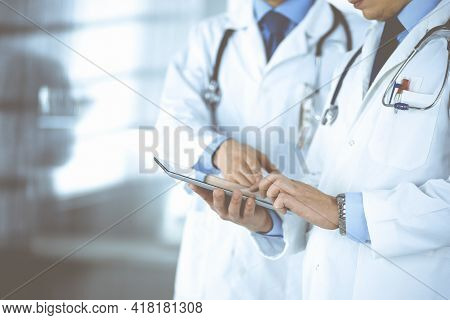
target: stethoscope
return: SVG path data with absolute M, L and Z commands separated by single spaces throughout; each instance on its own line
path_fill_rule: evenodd
M 212 75 L 210 77 L 209 82 L 205 89 L 204 88 L 201 94 L 205 104 L 208 108 L 210 113 L 211 120 L 211 124 L 213 128 L 217 128 L 217 123 L 216 110 L 221 101 L 222 97 L 220 86 L 218 80 L 220 68 L 224 52 L 231 37 L 235 31 L 234 29 L 226 29 L 220 43 L 215 62 Z
M 418 43 L 413 50 L 402 64 L 387 87 L 382 99 L 383 106 L 392 108 L 396 111 L 415 110 L 428 110 L 436 105 L 444 91 L 448 79 L 448 75 L 450 67 L 450 19 L 446 24 L 435 27 L 428 31 L 422 39 Z M 442 38 L 446 39 L 447 43 L 448 56 L 445 76 L 442 85 L 440 89 L 435 97 L 431 96 L 415 105 L 406 99 L 402 99 L 402 92 L 404 92 L 402 85 L 402 81 L 398 81 L 401 74 L 414 57 L 431 41 L 438 38 Z M 344 81 L 349 71 L 355 62 L 357 58 L 362 52 L 361 47 L 350 59 L 339 79 L 331 100 L 330 105 L 325 111 L 322 118 L 322 125 L 332 125 L 337 119 L 339 112 L 339 107 L 336 102 L 338 96 L 341 90 Z
M 201 96 L 210 113 L 211 123 L 213 128 L 217 129 L 217 109 L 222 99 L 222 95 L 219 82 L 218 80 L 220 68 L 224 52 L 231 37 L 235 32 L 237 30 L 231 29 L 227 29 L 224 33 L 218 49 L 212 75 L 210 76 L 208 85 L 202 90 Z M 333 23 L 329 30 L 321 37 L 316 45 L 315 56 L 316 58 L 315 63 L 317 69 L 315 73 L 316 80 L 315 81 L 316 88 L 313 88 L 311 94 L 308 98 L 312 98 L 318 94 L 318 85 L 320 73 L 321 62 L 321 58 L 323 54 L 323 48 L 327 39 L 337 30 L 339 26 L 342 26 L 346 37 L 346 45 L 347 51 L 351 51 L 353 46 L 352 40 L 352 36 L 349 25 L 345 17 L 337 8 L 330 4 L 333 14 Z M 321 113 L 318 116 L 320 120 Z

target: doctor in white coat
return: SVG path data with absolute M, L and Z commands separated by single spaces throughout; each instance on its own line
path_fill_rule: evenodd
M 303 269 L 299 264 L 298 270 L 303 273 L 303 297 L 311 299 L 450 299 L 450 166 L 449 85 L 448 81 L 450 0 L 398 0 L 350 0 L 367 18 L 379 20 L 371 28 L 362 49 L 352 53 L 338 72 L 341 79 L 335 85 L 333 106 L 324 113 L 325 122 L 319 129 L 308 154 L 321 161 L 321 176 L 318 189 L 280 175 L 270 175 L 260 182 L 261 192 L 273 198 L 275 208 L 281 212 L 288 210 L 309 221 L 313 226 L 308 233 Z M 260 208 L 254 209 L 254 201 L 242 217 L 236 217 L 236 207 L 225 208 L 218 200 L 222 195 L 215 190 L 214 196 L 200 189 L 196 189 L 225 218 L 241 224 L 254 231 L 264 230 L 265 226 L 261 222 L 267 213 Z M 291 236 L 304 231 L 294 229 L 284 220 L 284 237 L 271 238 L 258 234 L 253 235 L 261 252 L 269 258 L 279 258 L 286 247 L 301 249 L 304 244 Z M 412 58 L 408 58 L 418 44 L 423 44 Z
M 284 153 L 294 155 L 300 116 L 302 110 L 303 127 L 308 130 L 308 118 L 320 116 L 328 91 L 333 70 L 352 43 L 356 45 L 363 36 L 350 36 L 346 20 L 352 29 L 364 30 L 365 22 L 356 15 L 342 19 L 339 12 L 323 0 L 290 0 L 270 1 L 241 1 L 240 6 L 222 15 L 208 19 L 198 25 L 192 32 L 187 49 L 175 59 L 169 67 L 161 102 L 163 110 L 158 123 L 161 143 L 158 155 L 182 167 L 194 167 L 207 173 L 220 173 L 228 179 L 247 185 L 260 180 L 262 168 L 269 172 L 275 168 L 286 174 L 301 177 L 301 169 L 296 160 L 281 163 L 279 155 Z M 293 260 L 297 266 L 302 258 L 302 253 L 275 261 L 271 261 L 259 255 L 245 230 L 221 220 L 197 197 L 193 197 L 196 201 L 185 209 L 187 213 L 176 277 L 175 297 L 181 299 L 270 299 L 300 298 L 301 275 L 291 274 L 296 280 L 289 280 L 285 269 Z M 234 30 L 224 48 L 217 79 L 221 94 L 221 100 L 212 116 L 204 97 L 205 88 L 209 85 L 218 57 L 217 53 L 226 30 Z M 307 149 L 314 129 L 302 133 L 303 143 Z M 210 127 L 215 121 L 219 130 Z M 271 120 L 270 127 L 264 126 Z M 287 137 L 294 132 L 294 138 Z M 318 88 L 318 94 L 312 94 Z

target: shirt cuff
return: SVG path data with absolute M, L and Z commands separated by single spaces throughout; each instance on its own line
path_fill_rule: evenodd
M 283 236 L 282 220 L 281 219 L 275 211 L 269 210 L 269 214 L 272 220 L 272 224 L 273 224 L 272 228 L 269 232 L 265 233 L 257 233 L 264 236 L 282 238 Z
M 215 152 L 220 146 L 224 142 L 229 139 L 227 136 L 219 135 L 207 146 L 197 162 L 193 167 L 196 170 L 202 172 L 206 174 L 218 174 L 221 172 L 213 165 L 213 156 Z
M 346 219 L 346 226 L 347 236 L 354 241 L 365 243 L 370 241 L 370 236 L 368 230 L 363 204 L 363 197 L 362 193 L 345 193 Z

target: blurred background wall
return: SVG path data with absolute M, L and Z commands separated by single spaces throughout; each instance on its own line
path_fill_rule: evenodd
M 56 262 L 61 262 L 8 297 L 12 299 L 30 298 L 129 299 L 171 298 L 182 222 L 177 215 L 182 209 L 170 205 L 171 199 L 183 192 L 178 189 L 150 203 L 136 213 L 131 214 L 174 183 L 159 174 L 139 174 L 138 148 L 139 144 L 137 128 L 154 124 L 158 111 L 147 99 L 158 103 L 166 67 L 171 57 L 185 46 L 188 29 L 203 18 L 226 9 L 226 0 L 126 0 L 8 0 L 0 5 L 0 296 L 4 297 Z M 90 243 L 96 235 L 118 222 L 123 221 Z M 59 261 L 70 253 L 75 253 L 64 261 Z
M 244 0 L 180 0 L 0 0 L 0 296 L 12 299 L 167 299 L 172 297 L 176 262 L 183 223 L 182 215 L 190 200 L 180 186 L 161 196 L 163 192 L 172 186 L 174 182 L 160 174 L 139 174 L 139 126 L 153 126 L 159 111 L 149 101 L 158 102 L 166 68 L 170 58 L 185 45 L 189 29 L 200 20 Z M 346 3 L 342 0 L 337 0 L 339 6 Z

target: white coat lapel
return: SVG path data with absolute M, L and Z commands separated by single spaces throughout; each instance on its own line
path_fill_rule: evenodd
M 229 23 L 228 27 L 237 30 L 234 36 L 234 42 L 238 49 L 239 54 L 241 58 L 241 63 L 252 77 L 257 81 L 261 79 L 266 63 L 265 49 L 263 41 L 257 22 L 254 17 L 253 10 L 253 6 L 251 1 L 244 2 L 241 7 L 229 12 L 228 11 Z
M 358 77 L 362 82 L 354 87 L 358 90 L 355 93 L 359 99 L 356 101 L 361 101 L 357 110 L 356 113 L 353 124 L 358 120 L 360 116 L 364 113 L 367 102 L 371 97 L 379 88 L 380 81 L 386 76 L 387 72 L 402 62 L 411 51 L 414 46 L 409 51 L 409 48 L 405 48 L 412 45 L 404 42 L 412 42 L 406 39 L 402 42 L 377 75 L 370 87 L 369 86 L 370 79 L 376 54 L 380 44 L 380 40 L 385 24 L 382 22 L 377 22 L 370 29 L 366 40 L 362 50 L 361 59 L 359 60 L 358 73 Z
M 357 59 L 352 68 L 356 68 L 354 72 L 356 75 L 355 79 L 350 80 L 353 84 L 352 96 L 352 100 L 356 102 L 354 106 L 354 117 L 350 126 L 351 129 L 364 111 L 366 105 L 365 100 L 368 98 L 370 78 L 373 65 L 378 47 L 379 40 L 380 40 L 384 25 L 384 23 L 374 22 L 367 32 L 366 39 L 362 48 L 362 51 L 359 59 Z M 370 91 L 373 87 L 373 84 L 370 89 Z M 347 77 L 351 77 L 348 74 Z
M 246 30 L 242 30 L 242 34 L 239 40 L 239 45 L 243 48 L 240 51 L 242 56 L 243 56 L 242 60 L 247 66 L 249 73 L 254 76 L 257 80 L 261 79 L 264 69 L 266 66 L 266 55 L 263 40 L 258 26 L 255 20 Z
M 361 83 L 355 86 L 356 89 L 361 101 L 362 101 L 366 94 L 369 88 L 369 84 L 372 70 L 379 43 L 384 26 L 384 23 L 374 23 L 369 30 L 367 34 L 366 40 L 363 46 L 358 68 L 359 79 L 362 79 Z

